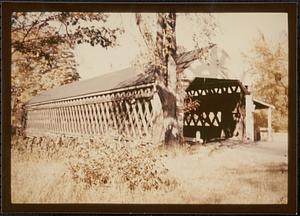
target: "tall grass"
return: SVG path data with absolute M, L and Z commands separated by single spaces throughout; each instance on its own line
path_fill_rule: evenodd
M 38 164 L 47 161 L 63 163 L 66 168 L 64 178 L 68 177 L 67 181 L 71 183 L 86 189 L 101 187 L 112 187 L 118 185 L 118 188 L 124 188 L 130 191 L 173 191 L 177 183 L 175 179 L 168 175 L 168 170 L 161 161 L 159 157 L 163 157 L 156 146 L 151 143 L 145 143 L 140 140 L 134 141 L 123 141 L 112 139 L 112 135 L 108 134 L 101 138 L 91 138 L 91 139 L 63 137 L 14 137 L 12 141 L 12 150 L 14 162 L 30 162 Z
M 68 137 L 12 137 L 12 179 L 11 183 L 12 189 L 12 203 L 19 203 L 200 203 L 204 204 L 233 203 L 287 203 L 287 164 L 277 156 L 267 155 L 259 150 L 251 149 L 249 145 L 243 149 L 241 145 L 234 143 L 213 143 L 206 146 L 193 146 L 187 145 L 164 148 L 142 140 L 128 141 L 111 138 L 116 134 L 108 134 L 104 137 L 88 139 L 81 137 L 72 138 Z

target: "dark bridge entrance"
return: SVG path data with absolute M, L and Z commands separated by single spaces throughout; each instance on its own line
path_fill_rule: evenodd
M 239 123 L 242 123 L 245 115 L 245 94 L 249 94 L 245 87 L 244 87 L 240 81 L 235 80 L 204 78 L 195 78 L 186 90 L 188 96 L 185 100 L 197 101 L 200 105 L 194 110 L 185 112 L 184 117 L 184 128 L 183 132 L 185 137 L 190 138 L 196 138 L 196 133 L 200 134 L 201 139 L 208 141 L 217 138 L 228 138 L 234 136 L 239 136 Z

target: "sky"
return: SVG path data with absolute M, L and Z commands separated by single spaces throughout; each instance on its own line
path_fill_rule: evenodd
M 212 39 L 219 47 L 227 52 L 230 58 L 227 59 L 225 64 L 232 78 L 241 78 L 243 71 L 246 71 L 247 66 L 241 55 L 241 52 L 248 53 L 259 31 L 263 33 L 266 39 L 275 42 L 283 39 L 288 30 L 287 13 L 213 13 L 216 19 L 217 27 L 216 35 Z M 86 44 L 78 46 L 75 50 L 75 55 L 78 66 L 78 70 L 82 80 L 90 78 L 131 66 L 131 62 L 139 55 L 141 47 L 144 43 L 142 38 L 135 23 L 134 13 L 119 13 L 117 14 L 110 14 L 107 24 L 110 27 L 116 27 L 123 26 L 125 32 L 119 37 L 117 41 L 119 45 L 115 47 L 106 49 L 99 47 L 92 47 Z M 193 49 L 195 44 L 192 40 L 192 32 L 198 31 L 200 27 L 186 19 L 178 20 L 176 27 L 176 35 L 178 43 L 183 46 L 188 50 Z

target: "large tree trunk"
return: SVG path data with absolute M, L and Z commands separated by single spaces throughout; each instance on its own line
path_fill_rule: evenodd
M 189 51 L 178 55 L 177 51 L 176 36 L 176 13 L 158 13 L 158 17 L 157 21 L 158 27 L 155 44 L 148 35 L 148 30 L 143 21 L 141 14 L 137 14 L 136 17 L 137 24 L 142 35 L 149 49 L 153 46 L 155 46 L 154 50 L 155 60 L 154 64 L 156 69 L 155 71 L 158 94 L 161 102 L 163 117 L 163 125 L 162 132 L 164 139 L 164 143 L 167 145 L 180 144 L 183 140 L 183 129 L 184 107 L 185 90 L 182 84 L 182 74 L 185 69 L 191 65 L 191 63 L 198 59 L 213 46 L 213 44 L 208 47 Z M 161 124 L 158 121 L 157 124 Z
M 156 80 L 157 84 L 158 93 L 161 101 L 163 113 L 163 126 L 164 142 L 166 145 L 170 145 L 177 144 L 178 138 L 177 118 L 176 107 L 176 82 L 177 84 L 176 75 L 176 65 L 174 60 L 173 60 L 176 55 L 176 39 L 175 35 L 176 13 L 158 13 L 158 28 L 156 40 L 156 52 L 155 54 L 156 60 L 155 64 L 157 68 L 156 72 L 157 74 Z

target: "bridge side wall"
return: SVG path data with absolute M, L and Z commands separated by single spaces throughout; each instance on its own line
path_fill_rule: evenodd
M 124 89 L 120 91 L 113 91 L 100 94 L 94 94 L 89 96 L 85 96 L 44 103 L 28 105 L 26 109 L 27 116 L 26 121 L 26 136 L 32 136 L 55 135 L 78 136 L 95 136 L 102 135 L 110 131 L 116 131 L 119 136 L 128 137 L 151 137 L 153 129 L 153 110 L 154 102 L 153 97 L 155 89 L 153 83 L 133 88 Z

